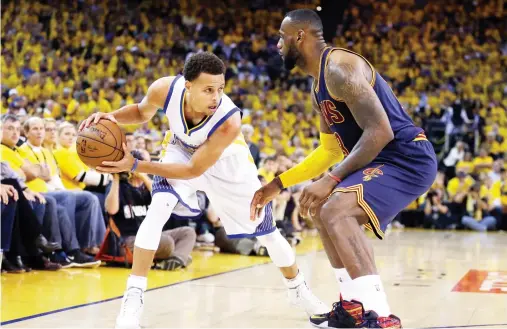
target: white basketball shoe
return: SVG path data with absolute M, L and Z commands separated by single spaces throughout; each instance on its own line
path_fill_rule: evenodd
M 291 304 L 299 307 L 305 310 L 309 317 L 315 314 L 319 314 L 326 313 L 330 311 L 330 307 L 327 306 L 314 295 L 309 288 L 306 283 L 303 274 L 300 272 L 295 278 L 290 280 L 284 279 L 284 281 L 288 289 L 288 297 Z
M 126 290 L 123 298 L 120 313 L 117 318 L 115 328 L 120 329 L 141 329 L 140 322 L 144 306 L 144 293 L 142 289 L 134 287 L 130 287 L 130 288 Z

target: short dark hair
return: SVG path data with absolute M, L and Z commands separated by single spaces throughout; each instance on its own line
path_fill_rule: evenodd
M 2 123 L 11 122 L 18 122 L 21 120 L 15 115 L 11 114 L 7 114 L 2 117 Z
M 192 81 L 198 78 L 201 73 L 205 73 L 213 75 L 225 74 L 225 66 L 221 59 L 213 53 L 209 52 L 201 52 L 191 56 L 186 62 L 184 66 L 183 73 L 184 78 L 189 81 Z
M 323 32 L 323 25 L 321 20 L 319 16 L 315 11 L 308 9 L 298 9 L 289 12 L 284 16 L 291 19 L 291 22 L 297 25 L 308 25 L 319 32 Z

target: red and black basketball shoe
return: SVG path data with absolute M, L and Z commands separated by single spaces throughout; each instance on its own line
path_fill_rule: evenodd
M 310 321 L 313 326 L 324 328 L 356 328 L 359 324 L 363 323 L 364 313 L 364 309 L 362 303 L 354 300 L 350 301 L 343 300 L 340 295 L 340 301 L 334 303 L 331 312 L 313 315 L 310 317 Z
M 369 311 L 365 312 L 362 303 L 354 300 L 349 301 L 343 300 L 340 296 L 340 301 L 333 304 L 333 308 L 331 312 L 323 314 L 314 315 L 310 317 L 310 321 L 313 326 L 324 328 L 373 328 L 396 329 L 402 328 L 400 319 L 393 315 L 386 317 L 380 317 L 373 311 Z

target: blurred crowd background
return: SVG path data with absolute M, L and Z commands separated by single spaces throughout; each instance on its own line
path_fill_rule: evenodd
M 226 92 L 244 113 L 243 133 L 258 167 L 261 180 L 267 182 L 302 159 L 318 145 L 319 121 L 317 113 L 312 111 L 310 93 L 311 79 L 296 69 L 290 73 L 283 70 L 277 48 L 279 25 L 286 11 L 297 8 L 318 8 L 320 1 L 255 0 L 126 1 L 113 0 L 3 1 L 1 19 L 2 209 L 2 228 L 3 270 L 18 273 L 34 268 L 93 267 L 111 217 L 126 237 L 134 235 L 150 201 L 151 178 L 143 175 L 100 175 L 81 163 L 75 151 L 76 126 L 94 111 L 110 112 L 141 100 L 152 82 L 159 77 L 180 74 L 186 59 L 196 52 L 213 51 L 226 63 Z M 420 227 L 442 229 L 507 230 L 507 164 L 504 159 L 507 151 L 507 6 L 504 0 L 390 0 L 378 1 L 356 0 L 346 2 L 333 30 L 325 32 L 334 46 L 347 48 L 365 56 L 384 77 L 416 124 L 424 128 L 440 159 L 440 172 L 431 190 L 403 211 L 393 223 L 395 227 Z M 224 251 L 246 254 L 262 254 L 263 250 L 254 239 L 240 243 L 228 240 L 206 196 L 202 195 L 203 217 L 189 219 L 171 218 L 166 226 L 168 233 L 186 226 L 187 245 L 171 245 L 171 233 L 160 255 L 166 270 L 187 266 L 191 263 L 190 251 L 196 239 L 199 246 L 218 245 Z M 167 119 L 161 111 L 147 124 L 125 126 L 129 148 L 141 159 L 157 159 L 170 135 Z M 296 245 L 300 240 L 302 230 L 314 230 L 311 221 L 298 216 L 298 196 L 307 182 L 283 192 L 275 202 L 275 218 L 284 235 Z M 18 221 L 20 215 L 33 217 L 33 225 Z M 93 219 L 83 222 L 83 214 Z

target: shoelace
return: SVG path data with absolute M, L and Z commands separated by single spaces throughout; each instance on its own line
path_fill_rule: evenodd
M 339 302 L 335 302 L 333 303 L 331 312 L 329 313 L 329 317 L 331 317 L 336 313 L 335 310 L 338 310 L 341 306 L 341 301 Z
M 127 293 L 127 294 L 122 311 L 122 314 L 137 314 L 141 308 L 143 302 L 142 299 L 142 290 L 138 288 L 130 288 Z

